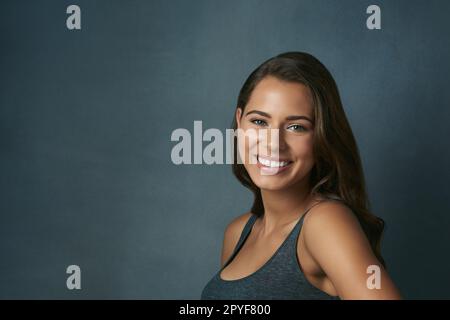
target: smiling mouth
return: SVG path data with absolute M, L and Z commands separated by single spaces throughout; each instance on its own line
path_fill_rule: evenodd
M 277 161 L 257 155 L 256 157 L 257 159 L 258 164 L 262 166 L 262 167 L 276 169 L 281 169 L 286 167 L 293 163 L 293 161 L 286 160 L 282 161 Z

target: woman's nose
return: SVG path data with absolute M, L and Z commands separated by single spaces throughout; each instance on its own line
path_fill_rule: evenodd
M 263 150 L 262 154 L 266 154 L 267 155 L 276 157 L 279 156 L 280 152 L 281 152 L 286 149 L 287 144 L 286 143 L 284 135 L 280 129 L 276 128 L 271 128 L 266 130 L 268 131 L 263 135 L 264 137 L 263 141 L 262 146 L 265 150 Z

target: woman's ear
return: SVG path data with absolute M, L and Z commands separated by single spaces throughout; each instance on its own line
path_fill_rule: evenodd
M 237 128 L 240 128 L 240 122 L 242 113 L 242 109 L 238 107 L 237 109 L 236 107 L 236 112 L 235 114 L 237 126 Z

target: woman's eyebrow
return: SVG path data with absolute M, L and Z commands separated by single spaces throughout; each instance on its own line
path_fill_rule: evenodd
M 312 125 L 313 123 L 313 121 L 309 118 L 305 116 L 301 115 L 293 115 L 286 117 L 286 120 L 296 120 L 303 119 L 309 121 Z M 262 111 L 257 110 L 253 110 L 246 113 L 245 116 L 255 113 L 268 118 L 271 118 L 270 114 L 267 113 Z

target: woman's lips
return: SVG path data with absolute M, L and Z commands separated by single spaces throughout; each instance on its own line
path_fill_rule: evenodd
M 269 158 L 264 157 L 256 156 L 257 161 L 257 165 L 260 170 L 261 174 L 266 175 L 274 175 L 289 169 L 293 162 L 288 160 L 279 161 L 281 160 L 276 161 Z

